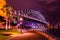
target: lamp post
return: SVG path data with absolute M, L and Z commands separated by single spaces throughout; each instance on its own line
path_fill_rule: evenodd
M 23 18 L 19 16 L 18 19 L 19 21 L 17 22 L 19 22 L 16 27 L 18 28 L 18 31 L 20 31 L 22 35 L 22 26 L 21 26 L 23 21 Z M 19 27 L 20 25 L 21 27 Z
M 22 24 L 23 18 L 20 18 L 20 26 Z M 22 25 L 21 27 L 21 35 L 22 33 Z

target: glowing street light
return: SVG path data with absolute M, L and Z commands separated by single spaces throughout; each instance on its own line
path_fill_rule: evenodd
M 21 16 L 20 21 L 20 26 L 22 24 L 23 18 Z M 21 35 L 22 33 L 22 26 L 21 28 Z
M 21 16 L 20 21 L 23 21 L 23 18 Z
M 22 35 L 22 27 L 19 28 L 18 27 L 22 24 L 23 19 L 24 18 L 20 17 L 18 18 L 19 22 L 16 27 L 19 29 L 16 29 L 21 32 Z M 20 29 L 21 29 L 21 30 L 20 31 Z

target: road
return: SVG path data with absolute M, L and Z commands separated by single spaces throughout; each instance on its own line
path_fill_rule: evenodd
M 8 40 L 49 40 L 47 37 L 41 34 L 34 31 L 30 31 L 22 34 L 18 34 L 20 35 L 7 39 Z M 51 40 L 53 40 L 52 38 Z

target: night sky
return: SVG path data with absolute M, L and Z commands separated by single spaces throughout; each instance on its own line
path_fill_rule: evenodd
M 55 23 L 60 23 L 60 0 L 7 0 L 7 4 L 11 5 L 15 10 L 25 9 L 29 9 L 40 10 L 41 13 L 45 16 L 46 20 L 51 22 L 52 23 L 57 24 Z

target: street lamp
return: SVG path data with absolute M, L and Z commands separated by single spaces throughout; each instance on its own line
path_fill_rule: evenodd
M 21 16 L 20 21 L 20 26 L 22 24 L 23 18 Z M 21 35 L 22 33 L 22 26 L 21 28 Z
M 19 29 L 17 30 L 21 32 L 22 35 L 22 27 L 18 27 L 22 25 L 23 19 L 22 17 L 18 17 L 19 22 L 16 27 Z M 21 29 L 21 30 L 20 31 L 20 29 Z

